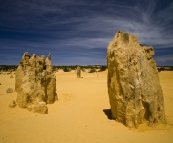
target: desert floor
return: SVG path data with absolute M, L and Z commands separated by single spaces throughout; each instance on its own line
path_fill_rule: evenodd
M 6 89 L 10 87 L 14 89 L 15 78 L 10 78 L 10 75 L 0 75 L 0 96 L 0 143 L 173 143 L 173 72 L 169 71 L 160 72 L 159 74 L 165 100 L 165 112 L 167 120 L 167 125 L 157 125 L 152 128 L 148 127 L 146 123 L 140 125 L 138 129 L 129 129 L 120 123 L 119 123 L 114 120 L 109 119 L 110 111 L 110 107 L 107 89 L 107 73 L 103 72 L 99 73 L 98 78 L 96 73 L 82 73 L 82 78 L 76 78 L 76 73 L 74 72 L 65 73 L 60 71 L 56 73 L 58 101 L 53 104 L 48 105 L 49 114 L 39 114 L 30 112 L 26 109 L 22 109 L 18 107 L 12 109 L 8 107 L 11 101 L 16 99 L 17 94 L 16 92 L 10 93 L 6 93 Z

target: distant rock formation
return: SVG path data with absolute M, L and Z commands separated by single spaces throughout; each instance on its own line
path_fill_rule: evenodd
M 115 36 L 108 46 L 107 53 L 108 75 L 107 83 L 110 102 L 112 114 L 112 118 L 120 122 L 129 127 L 135 127 L 137 128 L 139 124 L 147 120 L 149 123 L 149 127 L 156 123 L 166 123 L 164 108 L 164 99 L 162 89 L 159 80 L 158 72 L 156 66 L 156 64 L 152 57 L 154 55 L 154 51 L 153 47 L 149 46 L 144 46 L 138 43 L 137 37 L 133 35 L 119 31 Z
M 17 103 L 20 108 L 28 108 L 29 111 L 41 113 L 45 114 L 49 112 L 48 111 L 46 104 L 50 104 L 54 103 L 57 98 L 56 91 L 56 78 L 54 74 L 52 72 L 52 65 L 50 57 L 50 53 L 46 61 L 44 55 L 40 56 L 40 57 L 35 54 L 34 54 L 30 57 L 29 53 L 25 52 L 15 74 L 16 78 L 15 79 L 15 89 L 18 93 L 17 98 Z
M 77 72 L 77 78 L 81 78 L 81 70 L 79 66 L 78 65 L 76 70 Z

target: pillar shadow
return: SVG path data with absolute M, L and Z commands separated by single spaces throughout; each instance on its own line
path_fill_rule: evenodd
M 106 115 L 109 120 L 113 120 L 112 117 L 111 109 L 103 109 L 104 114 Z

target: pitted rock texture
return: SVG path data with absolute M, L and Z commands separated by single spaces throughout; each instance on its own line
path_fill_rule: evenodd
M 50 53 L 46 61 L 50 64 L 46 65 L 45 55 L 39 56 L 35 55 L 34 53 L 31 57 L 28 52 L 25 52 L 19 65 L 15 75 L 16 76 L 15 81 L 15 89 L 18 93 L 17 98 L 17 105 L 21 108 L 26 108 L 30 111 L 45 114 L 49 113 L 46 104 L 50 104 L 54 103 L 57 98 L 56 91 L 56 78 L 53 72 L 52 71 L 52 65 L 50 57 Z
M 147 121 L 150 127 L 156 123 L 166 123 L 164 108 L 164 99 L 162 89 L 159 80 L 158 72 L 156 67 L 156 63 L 153 59 L 154 51 L 153 47 L 149 46 L 144 46 L 138 42 L 137 37 L 131 34 L 125 33 L 119 31 L 108 45 L 107 52 L 108 77 L 107 81 L 108 91 L 110 102 L 112 114 L 112 118 L 120 122 L 129 127 L 135 127 L 137 128 L 140 123 Z

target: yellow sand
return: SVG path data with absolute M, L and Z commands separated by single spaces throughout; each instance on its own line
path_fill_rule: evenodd
M 11 101 L 16 99 L 17 93 L 6 93 L 6 89 L 10 87 L 14 89 L 14 78 L 10 78 L 10 75 L 0 75 L 0 96 L 0 143 L 173 143 L 173 72 L 167 71 L 159 73 L 160 77 L 160 81 L 162 86 L 165 100 L 165 110 L 167 121 L 167 125 L 158 125 L 153 128 L 148 127 L 145 122 L 145 124 L 140 125 L 138 129 L 129 129 L 122 124 L 108 118 L 105 113 L 109 113 L 110 105 L 107 90 L 107 73 L 103 72 L 99 73 L 98 78 L 96 73 L 82 73 L 83 78 L 77 79 L 74 71 L 67 73 L 60 71 L 56 73 L 58 101 L 48 106 L 49 113 L 45 115 L 30 112 L 26 109 L 22 109 L 18 107 L 12 109 L 8 107 Z

